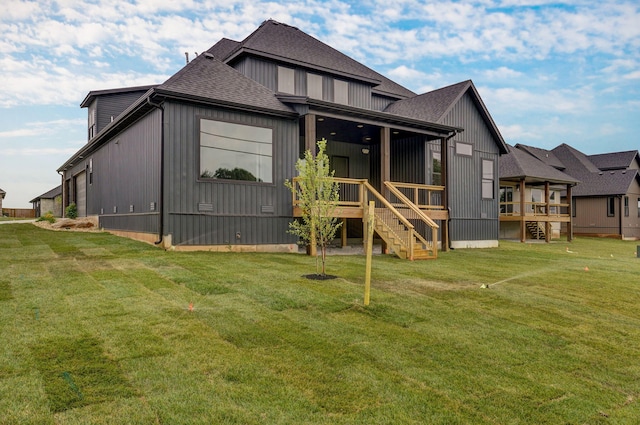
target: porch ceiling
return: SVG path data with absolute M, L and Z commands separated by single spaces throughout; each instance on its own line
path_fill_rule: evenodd
M 316 135 L 319 140 L 323 138 L 329 141 L 338 141 L 366 145 L 372 145 L 380 143 L 381 131 L 383 123 L 378 124 L 349 118 L 340 118 L 331 116 L 319 115 L 316 118 Z M 425 136 L 428 140 L 437 138 L 435 137 L 412 131 L 391 127 L 391 142 L 392 142 L 416 136 Z M 304 136 L 304 128 L 301 124 L 300 129 L 301 136 Z

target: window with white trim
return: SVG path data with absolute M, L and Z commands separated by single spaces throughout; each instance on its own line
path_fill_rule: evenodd
M 455 142 L 455 146 L 456 154 L 459 155 L 468 156 L 472 156 L 473 154 L 473 145 L 467 143 L 459 142 Z
M 482 197 L 485 199 L 494 199 L 494 161 L 490 160 L 482 159 Z
M 200 178 L 209 179 L 224 179 L 273 183 L 273 176 L 272 129 L 206 119 L 200 119 Z

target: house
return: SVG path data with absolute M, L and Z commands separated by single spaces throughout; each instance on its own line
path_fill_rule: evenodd
M 547 150 L 524 145 L 516 145 L 517 148 L 542 162 L 576 179 L 578 183 L 569 193 L 568 200 L 572 217 L 572 224 L 568 232 L 577 235 L 614 237 L 624 239 L 640 239 L 640 159 L 638 151 L 617 152 L 594 155 L 587 155 L 566 144 L 562 144 L 551 150 Z
M 547 243 L 553 238 L 559 238 L 563 223 L 568 230 L 568 240 L 572 239 L 572 215 L 570 211 L 571 202 L 562 200 L 563 191 L 570 200 L 573 186 L 577 184 L 578 180 L 549 165 L 521 149 L 509 146 L 509 153 L 501 157 L 499 166 L 500 190 L 499 194 L 500 202 L 500 237 L 504 239 L 518 239 L 524 243 L 528 238 L 537 239 L 544 239 Z
M 307 148 L 315 152 L 316 140 L 326 139 L 328 153 L 341 187 L 341 204 L 336 213 L 346 222 L 343 238 L 361 233 L 367 201 L 375 200 L 376 230 L 391 250 L 406 258 L 434 258 L 439 248 L 496 246 L 498 242 L 498 157 L 508 152 L 506 145 L 471 80 L 418 95 L 294 27 L 268 19 L 243 41 L 221 40 L 160 85 L 89 92 L 81 106 L 89 108 L 88 142 L 61 166 L 64 206 L 75 201 L 80 215 L 98 216 L 102 229 L 179 249 L 216 249 L 293 251 L 297 240 L 287 233 L 289 222 L 299 215 L 296 198 L 283 184 L 295 177 L 295 162 Z
M 33 204 L 33 208 L 35 211 L 35 216 L 40 217 L 48 212 L 52 213 L 54 217 L 62 217 L 62 186 L 60 185 L 29 201 Z
M 2 215 L 2 202 L 5 197 L 6 193 L 4 190 L 0 189 L 0 215 Z

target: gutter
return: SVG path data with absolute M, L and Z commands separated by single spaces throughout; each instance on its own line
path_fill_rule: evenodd
M 155 245 L 159 245 L 163 242 L 164 236 L 164 198 L 165 164 L 164 154 L 165 150 L 165 111 L 162 104 L 152 102 L 150 95 L 146 99 L 147 104 L 160 110 L 161 112 L 161 129 L 160 133 L 161 137 L 160 142 L 160 190 L 158 206 L 159 217 L 158 240 L 154 242 Z

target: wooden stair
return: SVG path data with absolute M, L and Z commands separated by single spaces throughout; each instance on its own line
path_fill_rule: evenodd
M 533 239 L 542 240 L 546 238 L 544 226 L 542 226 L 537 222 L 527 221 L 526 224 L 527 229 Z

